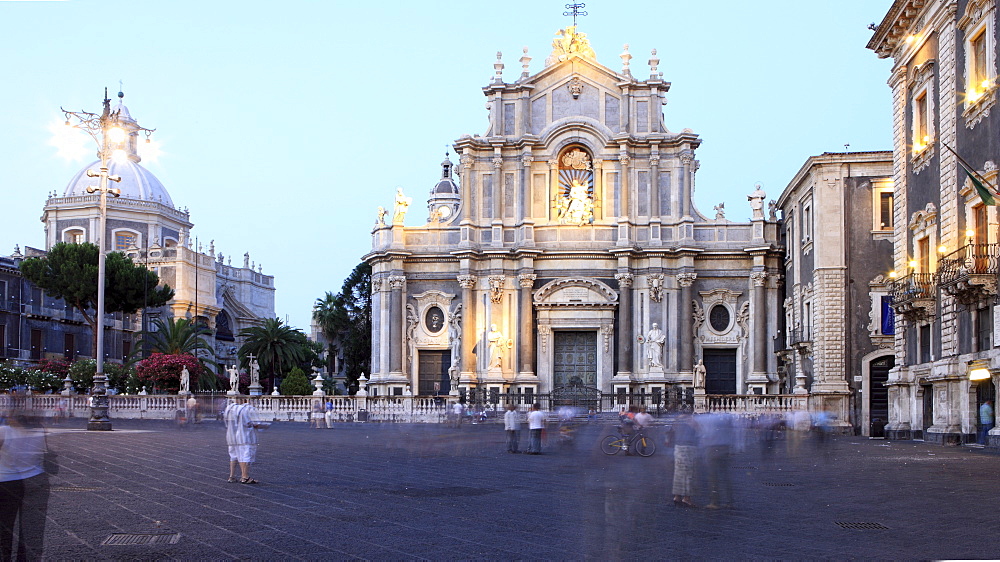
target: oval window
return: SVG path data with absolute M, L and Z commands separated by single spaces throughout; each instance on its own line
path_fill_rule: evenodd
M 730 326 L 730 314 L 728 308 L 723 305 L 716 305 L 711 310 L 709 319 L 711 327 L 718 332 L 723 332 Z
M 428 332 L 433 333 L 440 332 L 444 326 L 444 314 L 441 308 L 432 305 L 427 311 L 425 315 L 425 325 Z

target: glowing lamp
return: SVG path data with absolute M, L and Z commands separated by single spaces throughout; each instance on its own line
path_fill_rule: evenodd
M 975 235 L 975 231 L 971 229 L 967 229 L 965 235 L 966 233 L 966 237 L 970 239 L 974 237 Z
M 113 127 L 108 130 L 108 137 L 112 142 L 119 143 L 125 140 L 126 136 L 124 129 L 117 127 Z
M 990 379 L 992 374 L 988 366 L 988 362 L 984 360 L 974 360 L 969 363 L 969 368 L 968 372 L 969 380 L 974 381 L 985 380 Z
M 911 260 L 908 262 L 908 266 L 911 268 L 916 268 L 917 264 L 917 261 L 915 260 Z
M 942 254 L 946 253 L 947 251 L 947 247 L 944 245 L 940 245 L 938 248 L 938 252 Z
M 897 272 L 895 271 L 890 271 L 889 273 L 889 277 L 893 279 L 895 279 L 897 276 Z
M 905 40 L 907 44 L 911 44 L 916 38 L 916 36 L 911 34 L 912 35 L 907 36 Z

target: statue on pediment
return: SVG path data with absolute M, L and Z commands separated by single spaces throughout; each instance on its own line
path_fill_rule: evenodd
M 575 25 L 558 31 L 552 43 L 552 52 L 545 62 L 547 66 L 566 60 L 575 54 L 587 58 L 596 59 L 596 55 L 591 46 L 585 33 L 577 33 Z

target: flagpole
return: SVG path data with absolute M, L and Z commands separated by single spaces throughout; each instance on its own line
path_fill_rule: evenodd
M 997 189 L 988 181 L 980 175 L 976 169 L 967 162 L 953 149 L 943 142 L 942 141 L 942 146 L 954 154 L 959 161 L 970 173 L 975 175 L 979 180 L 982 183 L 990 188 L 995 193 L 997 193 Z

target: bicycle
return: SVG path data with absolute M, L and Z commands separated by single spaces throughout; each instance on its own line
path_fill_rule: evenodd
M 655 442 L 652 438 L 646 436 L 642 430 L 636 430 L 631 434 L 622 434 L 619 426 L 619 435 L 607 435 L 601 442 L 601 446 L 602 452 L 608 455 L 614 455 L 621 451 L 627 452 L 631 449 L 643 457 L 648 457 L 654 454 L 656 449 Z

